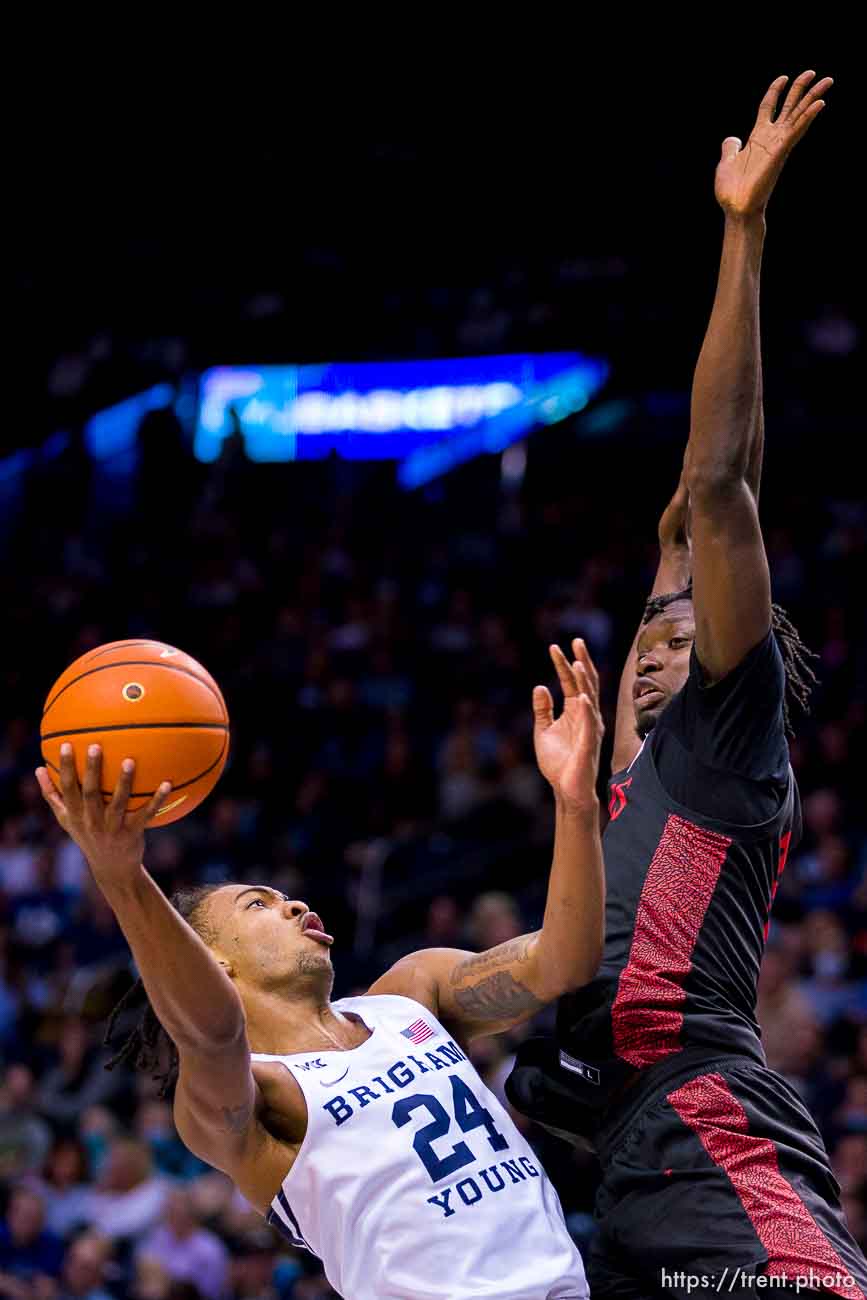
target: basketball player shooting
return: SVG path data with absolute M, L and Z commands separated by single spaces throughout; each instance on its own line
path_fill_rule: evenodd
M 813 673 L 797 632 L 771 600 L 769 572 L 756 506 L 764 445 L 758 292 L 766 206 L 786 160 L 821 110 L 831 80 L 806 71 L 784 92 L 788 78 L 777 78 L 767 91 L 746 146 L 734 137 L 724 140 L 714 187 L 726 224 L 716 297 L 694 378 L 690 433 L 680 486 L 660 522 L 661 566 L 621 683 L 604 853 L 607 889 L 605 953 L 599 976 L 558 1007 L 557 1043 L 533 1039 L 522 1048 L 506 1092 L 517 1107 L 560 1133 L 591 1137 L 604 1171 L 597 1203 L 599 1230 L 587 1261 L 593 1297 L 687 1296 L 698 1287 L 754 1296 L 757 1283 L 864 1300 L 867 1264 L 846 1228 L 837 1187 L 817 1128 L 794 1090 L 767 1067 L 755 1018 L 756 988 L 771 904 L 788 852 L 800 833 L 799 805 L 788 753 L 791 705 L 806 705 Z
M 564 696 L 563 712 L 555 721 L 551 694 L 541 685 L 533 691 L 536 760 L 555 793 L 556 818 L 553 859 L 542 929 L 479 954 L 445 948 L 417 952 L 399 961 L 362 996 L 332 1003 L 331 939 L 315 911 L 265 885 L 228 884 L 185 891 L 169 903 L 143 866 L 144 827 L 171 791 L 165 782 L 144 810 L 125 813 L 136 765 L 127 759 L 112 798 L 103 806 L 100 747 L 91 745 L 81 786 L 69 743 L 60 750 L 60 793 L 43 767 L 36 771 L 40 789 L 59 822 L 81 848 L 131 947 L 148 1001 L 145 1018 L 118 1056 L 152 1072 L 164 1061 L 178 1131 L 190 1150 L 231 1177 L 244 1195 L 295 1246 L 306 1246 L 322 1259 L 329 1281 L 346 1300 L 496 1298 L 500 1300 L 570 1300 L 588 1295 L 581 1260 L 567 1232 L 558 1199 L 533 1151 L 463 1053 L 466 1040 L 513 1027 L 594 975 L 602 952 L 604 891 L 596 780 L 602 731 L 596 670 L 582 641 L 575 641 L 573 663 L 552 645 L 551 655 Z

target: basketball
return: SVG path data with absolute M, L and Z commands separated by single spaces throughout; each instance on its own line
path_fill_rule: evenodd
M 204 666 L 177 648 L 157 641 L 144 639 L 112 642 L 94 649 L 75 660 L 55 682 L 48 695 L 40 726 L 42 755 L 54 783 L 59 788 L 60 745 L 72 743 L 79 780 L 83 780 L 88 746 L 98 742 L 103 750 L 103 798 L 108 802 L 119 777 L 122 760 L 130 757 L 136 761 L 133 790 L 127 808 L 135 812 L 147 803 L 162 781 L 170 781 L 173 789 L 148 826 L 167 825 L 192 812 L 212 790 L 225 767 L 229 745 L 229 718 L 221 691 Z

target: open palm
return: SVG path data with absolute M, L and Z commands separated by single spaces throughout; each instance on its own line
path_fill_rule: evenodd
M 782 76 L 773 81 L 760 105 L 754 127 L 744 147 L 738 137 L 729 137 L 723 142 L 721 159 L 716 171 L 715 190 L 717 200 L 726 212 L 738 216 L 756 215 L 763 212 L 788 155 L 824 107 L 822 96 L 834 82 L 828 76 L 811 85 L 816 75 L 814 71 L 805 71 L 793 82 L 779 112 L 779 98 L 789 78 Z
M 599 683 L 598 674 L 584 642 L 577 638 L 572 644 L 575 660 L 571 665 L 557 645 L 551 645 L 550 652 L 564 695 L 563 712 L 555 721 L 551 693 L 543 686 L 537 686 L 533 693 L 535 751 L 539 768 L 565 806 L 576 811 L 590 811 L 595 808 L 600 746 L 604 730 L 599 708 Z

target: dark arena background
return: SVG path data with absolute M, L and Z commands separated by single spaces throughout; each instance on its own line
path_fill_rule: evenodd
M 362 990 L 395 959 L 420 946 L 486 948 L 541 924 L 554 810 L 532 755 L 530 689 L 550 677 L 547 644 L 585 637 L 602 676 L 607 776 L 618 678 L 656 568 L 656 519 L 675 485 L 689 428 L 689 388 L 714 290 L 722 226 L 712 179 L 724 135 L 746 136 L 771 77 L 812 67 L 837 79 L 825 113 L 800 147 L 771 200 L 761 298 L 767 435 L 761 513 L 775 593 L 815 652 L 820 683 L 790 751 L 803 798 L 804 837 L 780 877 L 757 1006 L 768 1061 L 801 1095 L 824 1135 L 854 1237 L 867 1240 L 867 664 L 864 615 L 867 512 L 863 464 L 863 70 L 820 40 L 754 50 L 733 33 L 712 56 L 599 62 L 552 52 L 550 70 L 514 48 L 498 72 L 482 54 L 415 70 L 410 54 L 351 85 L 325 60 L 304 79 L 236 78 L 227 66 L 200 86 L 160 66 L 46 78 L 13 130 L 5 172 L 15 180 L 6 238 L 7 346 L 0 456 L 0 1179 L 0 1295 L 25 1300 L 258 1300 L 332 1297 L 317 1260 L 288 1248 L 225 1180 L 186 1151 L 154 1086 L 126 1068 L 105 1072 L 104 1016 L 135 979 L 126 943 L 76 849 L 55 824 L 35 785 L 41 711 L 49 685 L 76 656 L 113 639 L 150 637 L 182 646 L 220 682 L 232 721 L 231 761 L 211 796 L 189 817 L 149 835 L 146 863 L 160 885 L 263 879 L 315 908 L 335 937 L 336 995 Z M 558 1189 L 575 1241 L 591 1239 L 595 1162 L 520 1119 Z M 534 1023 L 471 1048 L 484 1081 L 500 1095 L 518 1038 L 553 1025 L 551 1009 Z

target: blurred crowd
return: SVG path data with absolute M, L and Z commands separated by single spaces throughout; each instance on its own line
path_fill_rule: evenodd
M 222 686 L 232 718 L 232 755 L 218 788 L 194 816 L 150 835 L 146 863 L 165 890 L 191 881 L 267 881 L 310 903 L 335 935 L 336 995 L 359 991 L 392 961 L 415 947 L 446 944 L 481 950 L 534 927 L 541 921 L 552 830 L 551 799 L 533 764 L 531 686 L 550 677 L 546 645 L 584 635 L 601 671 L 610 744 L 618 676 L 655 568 L 655 520 L 676 480 L 679 445 L 624 432 L 591 439 L 579 419 L 410 495 L 398 491 L 388 466 L 252 466 L 233 442 L 213 467 L 194 464 L 168 411 L 142 427 L 136 510 L 118 516 L 86 457 L 70 459 L 32 476 L 0 573 L 7 632 L 0 654 L 0 1178 L 0 1295 L 23 1300 L 306 1300 L 331 1295 L 315 1260 L 290 1252 L 222 1177 L 185 1152 L 154 1082 L 125 1068 L 105 1070 L 104 1018 L 135 977 L 123 938 L 76 850 L 48 816 L 35 784 L 39 714 L 50 683 L 74 657 L 103 642 L 142 634 L 176 644 L 203 661 Z M 867 1238 L 867 813 L 859 785 L 867 768 L 867 661 L 863 621 L 867 510 L 842 477 L 832 493 L 777 449 L 771 432 L 763 512 L 775 592 L 817 654 L 821 684 L 791 750 L 804 801 L 804 837 L 787 866 L 776 897 L 758 1005 L 768 1059 L 802 1094 L 825 1134 L 854 1235 Z M 530 1128 L 580 1244 L 588 1239 L 596 1173 L 592 1159 Z M 491 1087 L 502 1090 L 515 1035 L 479 1042 L 472 1054 Z M 551 1011 L 520 1034 L 551 1026 Z

